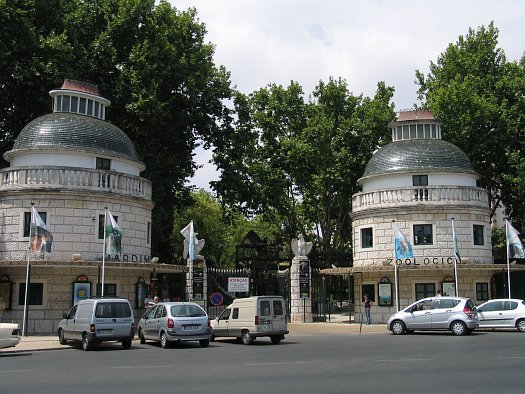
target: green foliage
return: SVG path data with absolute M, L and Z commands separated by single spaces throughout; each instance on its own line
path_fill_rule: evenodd
M 214 161 L 222 171 L 221 180 L 212 184 L 225 205 L 240 209 L 247 215 L 262 215 L 280 230 L 280 237 L 288 242 L 301 233 L 317 242 L 316 249 L 326 264 L 335 256 L 348 256 L 351 249 L 351 197 L 358 189 L 357 180 L 363 173 L 367 162 L 388 131 L 387 125 L 394 117 L 393 105 L 390 103 L 394 90 L 381 82 L 373 99 L 351 95 L 345 80 L 330 79 L 328 83 L 320 82 L 310 100 L 306 101 L 301 87 L 294 81 L 286 88 L 274 84 L 247 95 L 237 94 L 235 98 L 235 109 L 238 116 L 215 142 Z
M 119 0 L 73 1 L 64 0 L 32 1 L 0 1 L 0 117 L 0 148 L 3 153 L 10 148 L 21 129 L 32 119 L 50 111 L 48 91 L 59 86 L 65 77 L 98 84 L 101 93 L 113 103 L 108 112 L 108 120 L 122 128 L 132 140 L 147 168 L 143 175 L 152 181 L 155 206 L 153 213 L 152 254 L 160 257 L 163 262 L 171 261 L 170 236 L 173 225 L 172 213 L 176 203 L 181 204 L 188 200 L 188 190 L 184 182 L 195 173 L 196 166 L 192 155 L 200 138 L 207 143 L 222 125 L 229 112 L 223 102 L 231 96 L 229 73 L 213 64 L 213 45 L 204 42 L 205 26 L 198 21 L 195 9 L 180 12 L 163 0 Z
M 226 268 L 235 268 L 236 247 L 250 230 L 254 231 L 263 239 L 268 239 L 270 243 L 275 241 L 276 229 L 267 221 L 257 216 L 249 220 L 238 212 L 230 212 L 226 213 L 218 198 L 211 193 L 201 189 L 199 191 L 191 193 L 191 206 L 175 210 L 175 222 L 172 237 L 172 248 L 175 252 L 177 262 L 184 265 L 183 252 L 183 238 L 180 232 L 192 219 L 198 239 L 205 239 L 205 246 L 201 253 L 206 257 L 207 265 Z
M 433 111 L 434 115 L 443 121 L 443 138 L 457 145 L 467 154 L 475 168 L 481 174 L 480 185 L 490 190 L 491 206 L 494 210 L 500 201 L 505 205 L 509 214 L 523 224 L 525 216 L 525 210 L 523 204 L 523 189 L 519 185 L 525 180 L 523 146 L 525 126 L 525 76 L 524 62 L 507 62 L 503 50 L 498 47 L 498 30 L 492 23 L 487 27 L 483 26 L 476 30 L 470 29 L 466 36 L 460 36 L 457 42 L 449 45 L 445 52 L 438 57 L 437 63 L 431 62 L 428 77 L 416 70 L 420 98 L 426 100 L 425 106 Z

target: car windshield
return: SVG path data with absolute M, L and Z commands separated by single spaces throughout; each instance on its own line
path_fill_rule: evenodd
M 171 307 L 171 315 L 174 317 L 193 317 L 206 316 L 206 314 L 203 309 L 196 305 L 175 305 Z

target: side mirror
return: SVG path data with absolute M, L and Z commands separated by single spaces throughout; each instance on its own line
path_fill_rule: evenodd
M 68 313 L 63 313 L 63 319 L 68 319 Z

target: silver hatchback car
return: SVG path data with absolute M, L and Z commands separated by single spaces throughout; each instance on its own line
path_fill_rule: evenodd
M 474 330 L 478 325 L 478 321 L 474 306 L 471 300 L 467 298 L 455 297 L 432 297 L 419 300 L 402 310 L 396 313 L 390 317 L 387 323 L 387 328 L 397 335 L 400 335 L 418 330 L 441 330 L 450 331 L 455 335 L 464 335 Z
M 479 319 L 479 328 L 515 328 L 521 332 L 525 332 L 525 301 L 520 299 L 493 299 L 481 305 L 476 309 Z
M 167 348 L 173 343 L 187 341 L 199 341 L 200 347 L 208 347 L 211 335 L 211 328 L 208 316 L 204 310 L 199 305 L 189 302 L 160 302 L 146 311 L 138 323 L 138 335 L 142 344 L 146 343 L 146 340 L 160 341 L 161 348 Z

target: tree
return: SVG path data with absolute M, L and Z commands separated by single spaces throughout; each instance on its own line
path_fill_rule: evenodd
M 229 113 L 223 101 L 231 97 L 229 74 L 223 67 L 216 67 L 213 62 L 213 45 L 204 42 L 206 32 L 204 24 L 198 22 L 195 9 L 180 12 L 163 0 L 109 0 L 87 1 L 50 0 L 46 1 L 13 1 L 0 3 L 0 85 L 3 93 L 0 97 L 0 146 L 2 153 L 11 148 L 14 140 L 24 125 L 37 116 L 49 112 L 48 91 L 60 85 L 65 77 L 95 83 L 112 104 L 108 112 L 108 120 L 122 128 L 132 140 L 147 168 L 143 175 L 152 181 L 155 206 L 153 212 L 152 253 L 166 263 L 172 258 L 170 236 L 173 225 L 173 210 L 176 203 L 183 203 L 189 200 L 189 190 L 184 182 L 195 173 L 194 151 L 200 138 L 207 144 Z
M 281 237 L 288 242 L 300 233 L 317 241 L 316 249 L 326 264 L 334 256 L 345 259 L 348 264 L 351 254 L 351 226 L 349 215 L 351 211 L 351 197 L 358 189 L 357 180 L 363 173 L 367 162 L 380 142 L 388 133 L 387 123 L 394 118 L 393 106 L 390 102 L 394 91 L 380 82 L 374 99 L 351 95 L 345 80 L 330 79 L 328 83 L 320 82 L 309 101 L 305 101 L 301 87 L 293 81 L 287 88 L 271 85 L 247 96 L 238 94 L 235 100 L 237 117 L 230 128 L 222 129 L 225 134 L 215 144 L 214 161 L 222 171 L 221 179 L 212 185 L 225 204 L 237 207 L 248 215 L 263 215 L 281 230 Z
M 177 261 L 184 265 L 184 260 L 182 255 L 183 249 L 183 238 L 179 231 L 193 219 L 195 231 L 199 234 L 197 238 L 205 240 L 205 246 L 201 253 L 206 259 L 207 265 L 216 267 L 235 268 L 236 247 L 242 240 L 249 230 L 254 230 L 262 239 L 266 238 L 272 243 L 277 230 L 268 222 L 257 216 L 250 220 L 246 219 L 240 212 L 226 214 L 224 208 L 219 199 L 209 192 L 201 189 L 191 193 L 191 205 L 184 207 L 175 210 L 175 223 L 172 238 L 173 247 Z
M 425 100 L 424 106 L 432 110 L 435 116 L 443 121 L 443 137 L 460 147 L 469 157 L 473 165 L 481 175 L 480 184 L 489 190 L 493 212 L 501 201 L 510 213 L 524 223 L 523 193 L 515 189 L 516 184 L 525 179 L 519 169 L 523 162 L 525 92 L 524 63 L 507 62 L 504 52 L 498 45 L 498 30 L 491 22 L 488 27 L 482 26 L 475 31 L 471 28 L 466 36 L 460 36 L 457 42 L 449 45 L 445 52 L 440 55 L 436 63 L 430 62 L 430 72 L 426 77 L 416 69 L 416 75 L 420 98 Z

